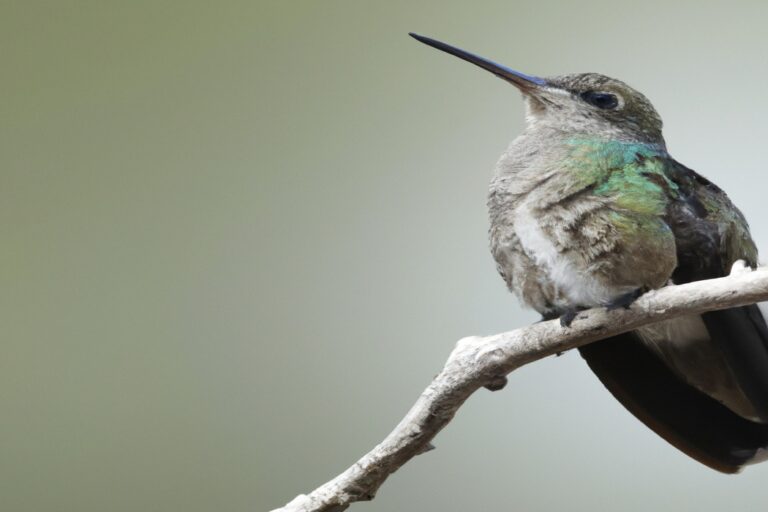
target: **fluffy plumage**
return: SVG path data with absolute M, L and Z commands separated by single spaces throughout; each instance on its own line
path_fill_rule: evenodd
M 547 318 L 563 314 L 569 310 L 605 305 L 630 292 L 725 275 L 737 259 L 756 264 L 757 252 L 743 216 L 720 188 L 670 157 L 661 134 L 660 119 L 645 98 L 617 80 L 579 76 L 549 80 L 572 93 L 547 96 L 574 104 L 559 109 L 528 95 L 529 126 L 500 159 L 489 195 L 491 249 L 501 274 L 512 291 Z M 756 306 L 674 320 L 594 344 L 581 352 L 603 383 L 629 410 L 667 440 L 692 457 L 722 472 L 736 472 L 742 465 L 759 459 L 768 441 L 768 333 L 764 319 Z M 638 112 L 581 115 L 590 106 L 577 103 L 583 85 L 600 86 L 620 96 L 625 107 L 631 105 Z M 624 129 L 623 120 L 651 113 L 650 119 Z M 576 123 L 563 121 L 563 112 L 580 119 Z

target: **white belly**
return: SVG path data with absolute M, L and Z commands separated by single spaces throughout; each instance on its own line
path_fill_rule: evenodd
M 615 287 L 606 285 L 598 281 L 585 265 L 580 266 L 557 248 L 541 228 L 538 221 L 525 200 L 515 211 L 514 228 L 522 248 L 529 258 L 542 269 L 555 288 L 554 306 L 569 307 L 578 306 L 589 307 L 605 305 L 615 298 L 632 291 L 633 287 Z

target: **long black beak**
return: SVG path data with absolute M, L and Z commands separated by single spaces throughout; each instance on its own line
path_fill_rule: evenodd
M 541 78 L 524 74 L 489 60 L 439 41 L 413 33 L 409 33 L 410 36 L 427 45 L 455 56 L 489 71 L 499 77 L 513 84 L 524 92 L 543 87 L 547 85 L 547 81 Z

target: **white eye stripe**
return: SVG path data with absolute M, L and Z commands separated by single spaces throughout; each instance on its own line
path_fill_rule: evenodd
M 549 87 L 545 90 L 549 93 L 564 96 L 571 96 L 571 92 L 565 89 L 563 89 L 559 87 Z

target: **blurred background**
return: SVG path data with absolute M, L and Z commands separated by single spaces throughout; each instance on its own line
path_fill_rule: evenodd
M 3 72 L 0 107 L 0 511 L 260 511 L 276 507 L 338 474 L 391 431 L 440 367 L 458 338 L 518 328 L 537 319 L 506 291 L 487 249 L 486 189 L 495 160 L 524 124 L 519 93 L 500 79 L 407 38 L 408 30 L 431 35 L 535 75 L 594 71 L 622 78 L 648 95 L 665 118 L 668 147 L 677 158 L 722 185 L 747 215 L 760 246 L 768 247 L 765 155 L 768 69 L 765 2 L 541 1 L 438 2 L 262 1 L 11 1 L 0 4 L 0 60 Z M 477 392 L 435 441 L 437 450 L 415 459 L 385 483 L 374 502 L 353 507 L 362 510 L 758 511 L 767 507 L 768 462 L 736 476 L 722 476 L 686 458 L 634 419 L 604 390 L 575 352 L 519 369 L 501 393 Z

